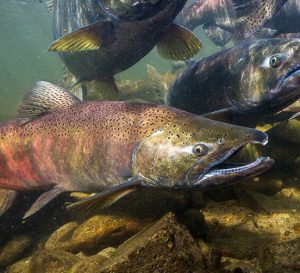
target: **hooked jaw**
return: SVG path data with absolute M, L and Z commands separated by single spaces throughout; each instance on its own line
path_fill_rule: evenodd
M 268 137 L 264 132 L 259 132 L 256 139 L 248 141 L 234 147 L 228 151 L 223 157 L 209 165 L 210 166 L 193 181 L 194 182 L 189 183 L 191 188 L 198 189 L 206 189 L 223 186 L 227 186 L 235 182 L 240 179 L 252 177 L 260 174 L 270 169 L 274 165 L 274 160 L 268 157 L 259 157 L 254 161 L 250 163 L 246 164 L 226 164 L 226 160 L 230 158 L 236 151 L 247 144 L 255 144 L 266 145 L 268 141 Z

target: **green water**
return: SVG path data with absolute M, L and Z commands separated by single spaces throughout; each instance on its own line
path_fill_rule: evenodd
M 48 52 L 47 49 L 52 40 L 52 13 L 47 10 L 45 3 L 35 0 L 17 0 L 15 1 L 1 1 L 0 12 L 0 81 L 1 85 L 0 100 L 0 121 L 10 120 L 15 118 L 18 108 L 25 94 L 29 91 L 36 81 L 43 80 L 54 82 L 60 79 L 63 73 L 63 66 L 61 61 L 57 54 Z M 166 71 L 170 69 L 170 62 L 162 59 L 154 49 L 151 53 L 146 56 L 138 63 L 126 71 L 117 75 L 117 78 L 128 79 L 138 79 L 146 75 L 146 64 L 151 64 L 160 72 Z M 195 58 L 199 59 L 216 51 L 217 49 L 206 37 L 199 28 L 196 32 L 204 45 L 203 49 Z
M 1 1 L 0 12 L 0 80 L 1 84 L 0 101 L 0 120 L 2 121 L 14 118 L 19 104 L 20 104 L 25 93 L 33 86 L 34 82 L 42 79 L 44 80 L 53 81 L 60 77 L 62 73 L 62 65 L 59 57 L 54 54 L 47 52 L 47 48 L 52 39 L 51 20 L 51 16 L 45 7 L 45 4 L 35 0 L 19 1 L 21 0 L 13 1 Z

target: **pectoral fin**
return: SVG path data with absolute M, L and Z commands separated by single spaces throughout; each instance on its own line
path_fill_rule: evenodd
M 109 189 L 103 191 L 83 200 L 75 203 L 66 207 L 68 208 L 66 209 L 71 210 L 82 213 L 89 212 L 90 212 L 96 209 L 101 209 L 107 207 L 111 205 L 126 195 L 134 191 L 141 186 L 141 182 L 139 180 L 131 179 L 129 181 Z
M 183 27 L 175 24 L 173 24 L 170 29 L 167 35 L 157 44 L 157 48 L 158 52 L 163 58 L 171 60 L 179 60 L 186 61 L 199 52 L 202 46 L 199 40 L 194 33 Z
M 103 45 L 107 45 L 111 44 L 114 40 L 114 25 L 113 21 L 105 20 L 106 21 L 101 21 L 79 29 L 64 36 L 55 41 L 50 45 L 48 49 L 49 51 L 64 52 L 77 52 L 84 51 L 97 50 Z
M 42 194 L 34 203 L 31 207 L 25 214 L 23 217 L 24 220 L 34 214 L 41 209 L 51 201 L 59 195 L 66 191 L 62 188 L 58 187 L 55 187 L 50 190 Z
M 0 189 L 0 216 L 1 216 L 13 205 L 13 201 L 14 201 L 17 195 L 17 192 L 12 190 Z

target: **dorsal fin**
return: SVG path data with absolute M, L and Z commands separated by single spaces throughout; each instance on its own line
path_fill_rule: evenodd
M 20 108 L 18 112 L 18 119 L 21 123 L 25 123 L 32 120 L 52 112 L 56 110 L 68 108 L 69 107 L 80 102 L 78 98 L 65 89 L 45 81 L 38 81 L 35 85 L 31 92 L 24 98 L 23 104 Z

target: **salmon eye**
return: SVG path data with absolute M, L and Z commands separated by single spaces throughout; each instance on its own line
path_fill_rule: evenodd
M 206 154 L 207 152 L 207 147 L 205 145 L 201 144 L 196 144 L 193 148 L 193 153 L 198 156 L 202 156 Z
M 281 60 L 278 56 L 274 56 L 270 58 L 270 65 L 272 68 L 276 68 L 280 66 L 281 64 Z

